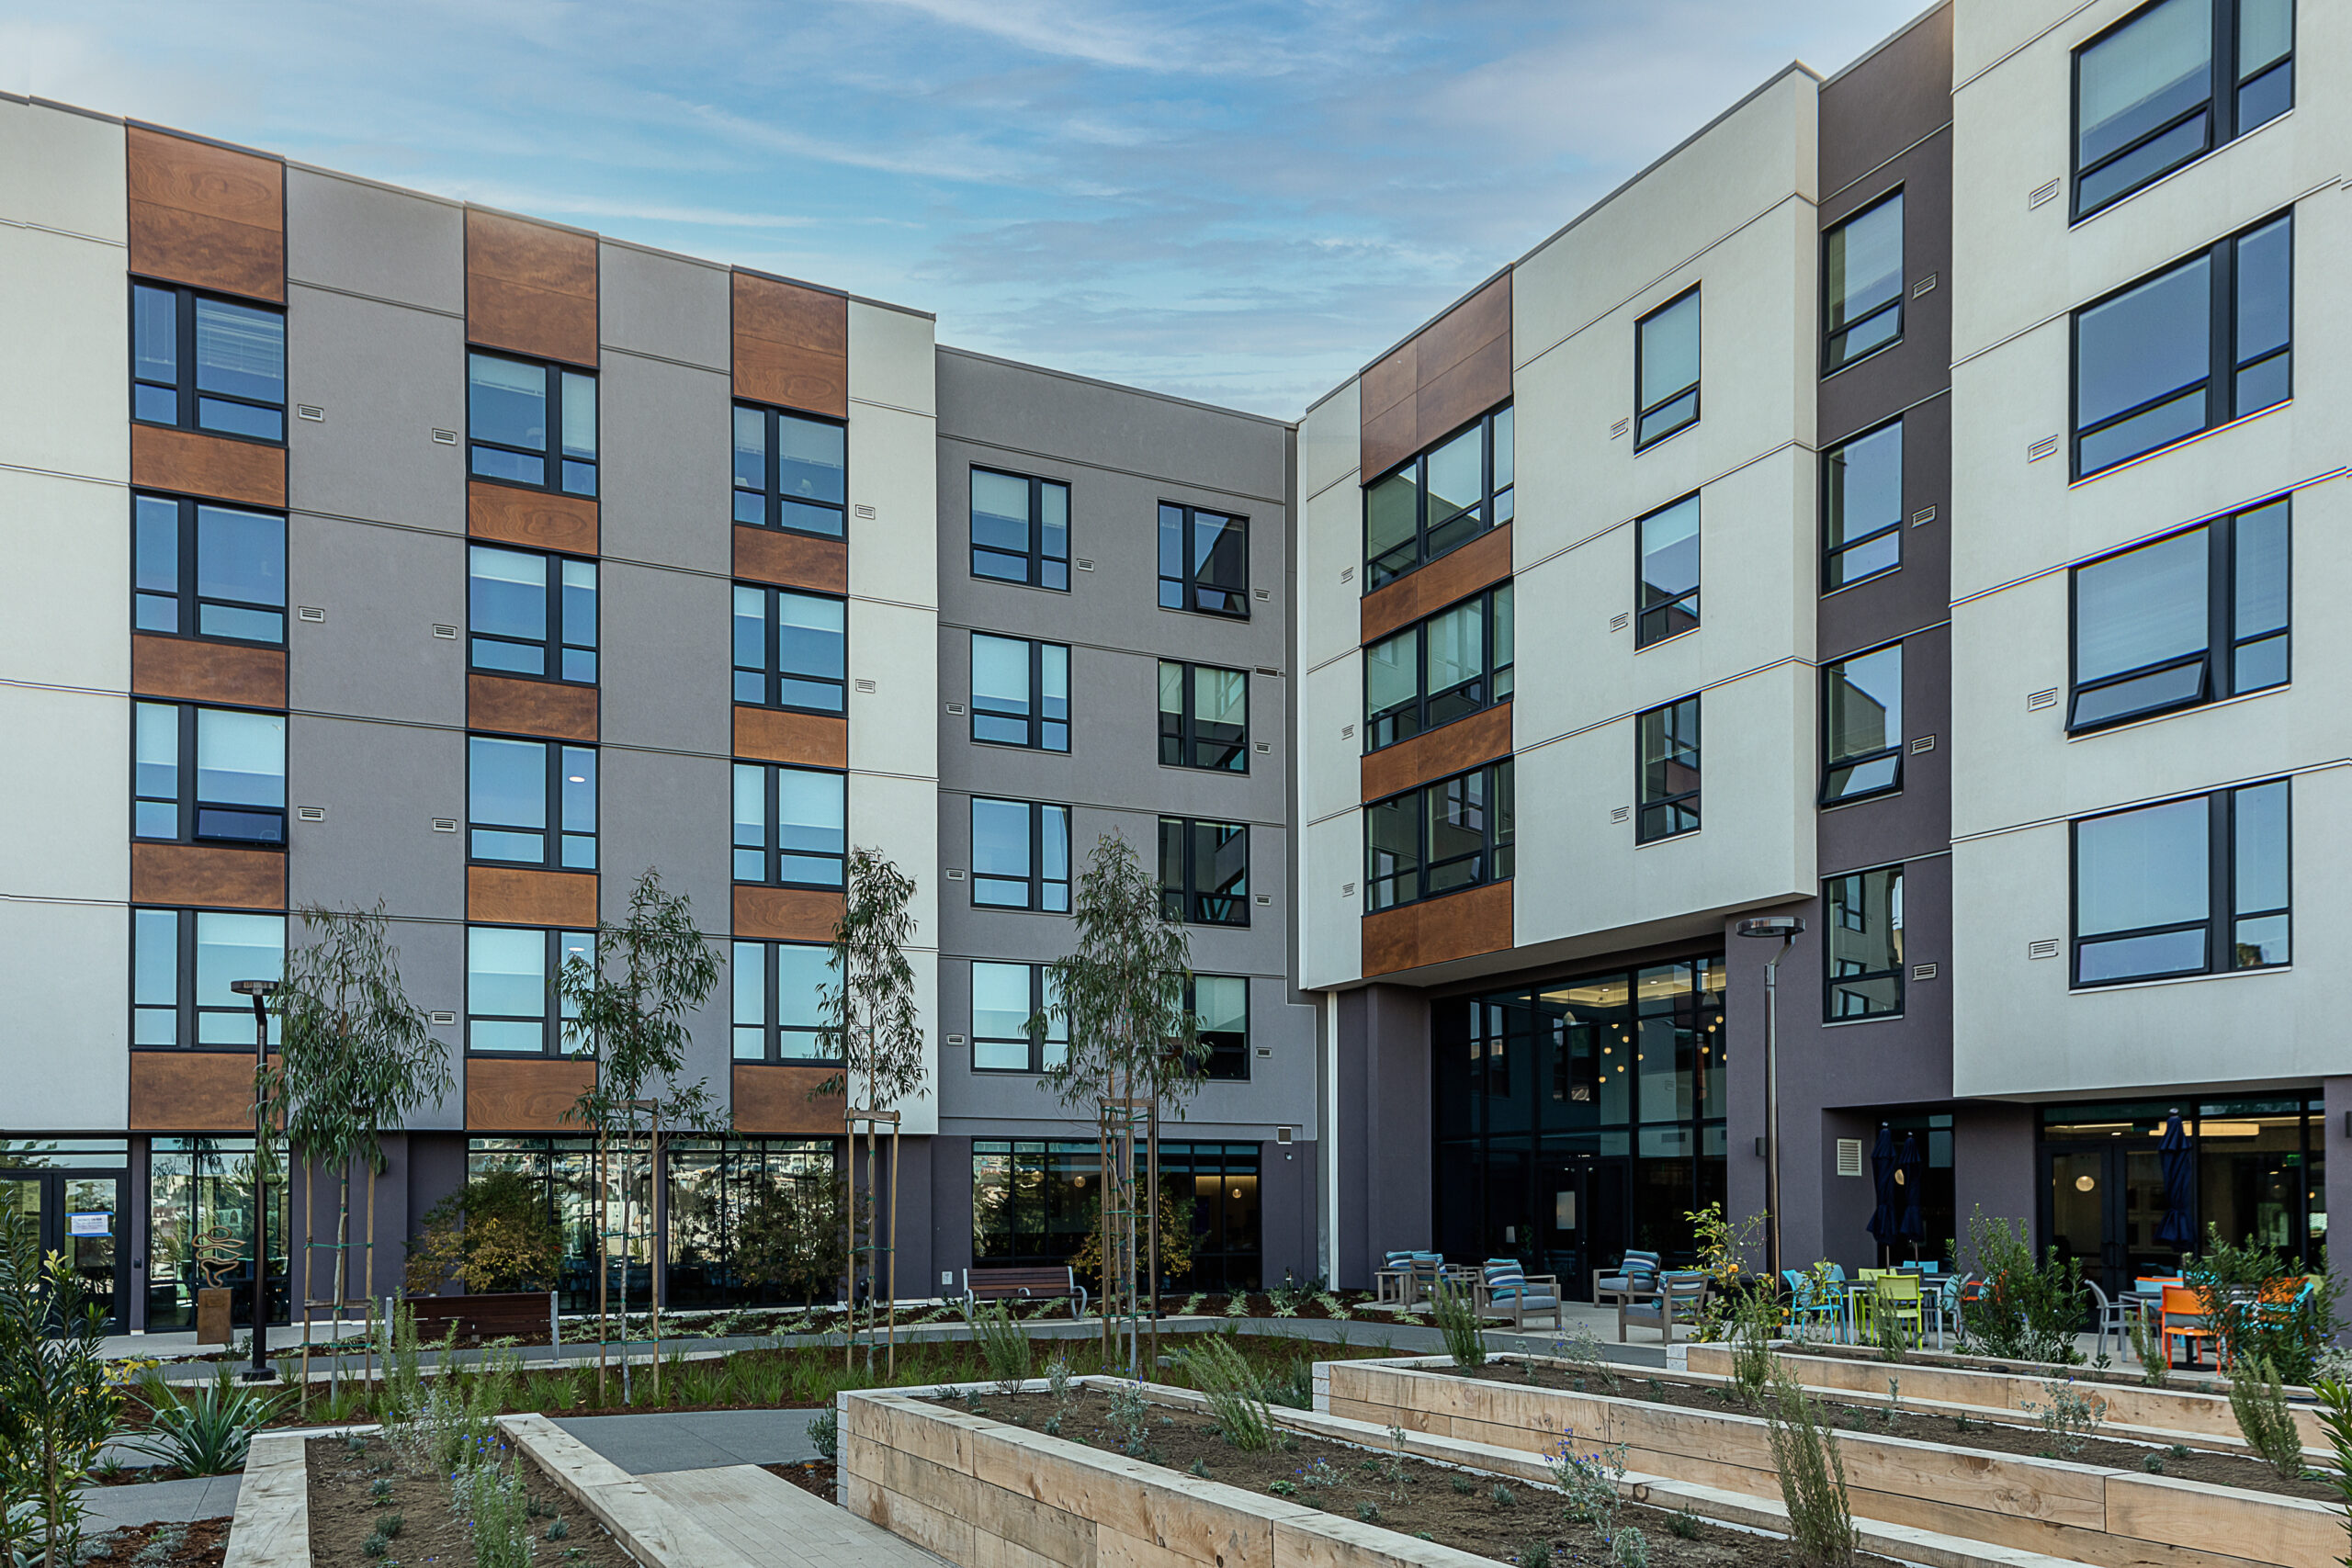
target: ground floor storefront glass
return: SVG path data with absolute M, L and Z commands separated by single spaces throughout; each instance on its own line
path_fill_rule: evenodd
M 253 1298 L 254 1139 L 251 1138 L 158 1138 L 151 1140 L 149 1166 L 146 1326 L 152 1332 L 195 1328 L 198 1290 L 215 1285 L 230 1288 L 232 1325 L 250 1325 Z M 287 1153 L 281 1145 L 264 1164 L 267 1312 L 271 1322 L 288 1322 L 288 1307 L 285 1172 Z
M 1557 1274 L 1571 1296 L 1589 1297 L 1591 1270 L 1615 1265 L 1628 1247 L 1657 1250 L 1674 1263 L 1694 1257 L 1690 1213 L 1725 1199 L 1724 960 L 1708 955 L 1432 1003 L 1436 1245 L 1453 1262 L 1512 1256 L 1534 1271 Z
M 667 1277 L 665 1304 L 681 1308 L 780 1304 L 838 1300 L 841 1213 L 834 1140 L 753 1139 L 731 1142 L 680 1141 L 667 1145 Z
M 128 1327 L 130 1265 L 129 1144 L 126 1138 L 0 1140 L 0 1217 L 27 1228 L 42 1256 L 64 1255 L 94 1303 L 104 1311 L 111 1332 Z
M 592 1138 L 477 1138 L 469 1140 L 467 1175 L 469 1183 L 503 1171 L 520 1175 L 540 1190 L 561 1238 L 557 1282 L 562 1311 L 592 1311 L 595 1305 L 596 1211 L 595 1153 Z M 632 1300 L 649 1300 L 650 1271 L 645 1269 L 640 1239 L 630 1281 Z M 650 1228 L 643 1216 L 650 1187 L 639 1179 L 632 1193 L 639 1237 Z M 614 1161 L 612 1201 L 616 1255 L 618 1251 L 621 1163 Z M 611 1286 L 616 1293 L 621 1282 L 617 1257 Z
M 979 1140 L 973 1142 L 974 1264 L 1064 1264 L 1081 1247 L 1093 1224 L 1102 1176 L 1100 1145 L 1091 1140 Z M 1169 1282 L 1179 1291 L 1256 1289 L 1262 1284 L 1259 1145 L 1164 1141 L 1159 1145 L 1162 1191 L 1190 1190 L 1193 1198 L 1193 1257 L 1192 1271 Z

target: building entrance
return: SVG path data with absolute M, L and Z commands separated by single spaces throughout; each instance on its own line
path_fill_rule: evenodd
M 120 1332 L 127 1325 L 128 1276 L 126 1170 L 0 1168 L 0 1213 L 18 1217 L 32 1226 L 42 1254 L 62 1253 L 91 1293 L 91 1299 L 105 1309 L 109 1332 Z

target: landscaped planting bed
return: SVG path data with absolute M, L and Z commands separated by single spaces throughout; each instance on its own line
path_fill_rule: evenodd
M 221 1568 L 231 1520 L 216 1517 L 184 1523 L 157 1523 L 119 1529 L 87 1539 L 83 1554 L 74 1559 L 74 1568 Z
M 310 1551 L 313 1568 L 396 1568 L 401 1565 L 470 1563 L 474 1561 L 473 1535 L 468 1520 L 453 1506 L 450 1477 L 430 1470 L 402 1446 L 379 1435 L 362 1438 L 317 1438 L 305 1443 Z M 523 1463 L 537 1563 L 563 1568 L 637 1568 L 633 1560 L 590 1513 L 575 1505 L 526 1455 Z M 370 1537 L 389 1537 L 379 1555 L 369 1557 L 365 1545 Z

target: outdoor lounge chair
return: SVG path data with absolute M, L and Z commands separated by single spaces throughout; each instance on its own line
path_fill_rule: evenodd
M 1654 1251 L 1628 1250 L 1614 1270 L 1595 1269 L 1593 1281 L 1593 1301 L 1596 1305 L 1607 1305 L 1622 1302 L 1630 1292 L 1647 1292 L 1655 1288 L 1661 1265 L 1659 1253 Z
M 1555 1275 L 1526 1275 L 1521 1265 L 1513 1258 L 1489 1258 L 1475 1286 L 1474 1308 L 1480 1316 L 1509 1317 L 1517 1330 L 1524 1331 L 1529 1314 L 1548 1318 L 1554 1330 L 1561 1328 L 1559 1283 Z
M 1694 1326 L 1701 1319 L 1713 1281 L 1707 1274 L 1695 1270 L 1660 1274 L 1657 1286 L 1646 1292 L 1626 1291 L 1617 1298 L 1620 1343 L 1628 1342 L 1628 1327 L 1634 1324 L 1655 1325 L 1661 1329 L 1663 1344 L 1674 1344 L 1674 1327 L 1677 1322 Z

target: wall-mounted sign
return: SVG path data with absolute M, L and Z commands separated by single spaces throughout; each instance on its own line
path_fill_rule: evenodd
M 76 1213 L 69 1214 L 69 1235 L 76 1237 L 110 1235 L 112 1214 L 107 1212 Z

